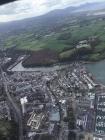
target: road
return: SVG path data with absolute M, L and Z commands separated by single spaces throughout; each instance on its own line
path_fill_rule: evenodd
M 23 140 L 24 139 L 23 136 L 23 128 L 22 119 L 22 115 L 20 110 L 16 104 L 13 100 L 11 96 L 8 91 L 8 86 L 6 78 L 6 75 L 2 70 L 1 68 L 1 73 L 4 86 L 6 95 L 7 95 L 8 100 L 13 110 L 16 114 L 18 119 L 19 127 L 19 140 Z
M 68 132 L 65 132 L 65 129 L 68 129 L 68 126 L 65 127 L 65 122 L 63 120 L 63 114 L 61 105 L 59 101 L 59 100 L 56 95 L 53 91 L 51 87 L 51 83 L 54 79 L 48 83 L 47 86 L 52 95 L 49 96 L 53 96 L 57 105 L 58 105 L 60 117 L 60 126 L 61 126 L 58 138 L 58 140 L 68 140 Z

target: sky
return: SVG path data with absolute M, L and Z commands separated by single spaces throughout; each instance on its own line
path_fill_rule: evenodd
M 88 2 L 96 2 L 105 1 L 105 0 L 19 0 L 15 2 L 14 2 L 4 5 L 0 6 L 0 22 L 6 22 L 11 21 L 24 19 L 26 18 L 38 16 L 46 13 L 52 10 L 56 9 L 60 9 L 70 6 L 76 6 L 80 4 L 82 4 Z

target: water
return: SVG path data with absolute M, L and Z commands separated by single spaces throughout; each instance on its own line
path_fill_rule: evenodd
M 89 71 L 90 72 L 91 72 L 97 81 L 100 82 L 105 85 L 105 60 L 97 62 L 94 63 L 86 64 L 86 66 Z
M 86 64 L 86 66 L 89 72 L 92 73 L 96 80 L 101 83 L 105 85 L 105 60 L 104 60 L 102 61 L 101 61 L 93 63 Z M 57 65 L 50 67 L 41 67 L 29 68 L 25 68 L 22 66 L 22 62 L 19 63 L 14 67 L 10 70 L 13 71 L 35 71 L 48 72 L 58 70 L 63 68 L 68 67 L 68 64 Z

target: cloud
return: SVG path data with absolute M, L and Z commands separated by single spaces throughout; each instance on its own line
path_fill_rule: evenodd
M 6 5 L 0 6 L 0 22 L 5 22 L 9 21 L 18 20 L 31 17 L 38 16 L 46 13 L 52 10 L 57 9 L 64 8 L 71 5 L 77 5 L 81 3 L 89 2 L 100 1 L 104 1 L 102 0 L 83 0 L 85 1 L 81 0 L 18 0 L 20 1 L 15 1 L 17 2 L 10 3 Z
M 10 14 L 15 14 L 16 12 L 17 5 L 16 7 L 15 3 L 14 3 L 12 4 L 11 4 L 3 6 L 0 7 L 0 15 L 10 15 L 8 14 L 12 15 Z
M 43 4 L 44 4 L 48 7 L 50 7 L 58 5 L 63 2 L 61 1 L 63 0 L 49 0 L 51 1 L 46 0 L 45 4 L 44 2 Z

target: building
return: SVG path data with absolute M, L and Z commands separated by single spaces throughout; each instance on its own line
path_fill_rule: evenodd
M 93 136 L 93 140 L 105 140 L 105 137 L 100 135 L 94 134 Z
M 59 122 L 60 120 L 60 116 L 59 109 L 55 107 L 52 107 L 51 111 L 49 113 L 49 118 L 50 122 Z
M 22 108 L 22 112 L 23 114 L 26 113 L 25 104 L 28 102 L 27 97 L 23 97 L 25 98 L 21 98 L 20 100 Z
M 95 131 L 96 133 L 101 135 L 105 135 L 105 93 L 101 93 L 103 94 L 98 94 L 96 98 L 96 118 L 95 127 Z
M 0 120 L 5 119 L 11 120 L 11 117 L 10 110 L 6 101 L 0 101 Z
M 45 116 L 43 113 L 38 113 L 32 112 L 32 113 L 27 123 L 27 126 L 31 127 L 32 132 L 33 131 L 36 130 L 40 130 L 39 129 L 41 125 L 43 120 L 44 120 Z
M 90 45 L 87 40 L 82 40 L 84 41 L 80 41 L 78 45 L 76 47 L 77 49 L 84 48 L 89 48 L 90 46 Z

